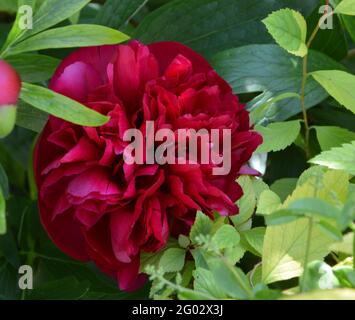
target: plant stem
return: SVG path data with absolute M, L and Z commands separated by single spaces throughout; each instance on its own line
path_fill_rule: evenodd
M 313 228 L 313 218 L 310 217 L 308 221 L 308 228 L 307 241 L 305 254 L 305 258 L 303 268 L 303 276 L 301 286 L 300 285 L 301 292 L 304 292 L 304 289 L 306 284 L 306 280 L 307 272 L 306 272 L 309 260 L 310 248 L 311 244 L 311 240 Z
M 307 53 L 303 59 L 303 64 L 302 79 L 300 97 L 301 108 L 303 116 L 304 123 L 305 129 L 305 151 L 307 159 L 311 158 L 310 157 L 309 141 L 310 139 L 310 127 L 307 112 L 305 101 L 305 94 L 308 72 L 308 56 L 309 52 L 307 52 Z M 327 10 L 317 24 L 310 37 L 306 45 L 307 45 L 308 50 L 310 49 L 311 45 L 320 29 L 321 24 L 321 20 L 326 16 L 327 16 L 329 10 Z M 329 0 L 326 0 L 326 5 L 329 6 Z

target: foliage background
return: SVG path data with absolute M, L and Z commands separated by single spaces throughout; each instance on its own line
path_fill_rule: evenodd
M 347 86 L 334 94 L 312 76 L 308 77 L 304 89 L 301 81 L 305 79 L 303 56 L 291 54 L 274 42 L 283 43 L 262 21 L 272 12 L 287 7 L 304 14 L 308 28 L 307 40 L 320 19 L 319 7 L 326 1 L 308 0 L 119 0 L 95 1 L 19 0 L 19 4 L 32 4 L 37 13 L 45 12 L 49 18 L 38 32 L 42 39 L 40 45 L 34 39 L 37 35 L 15 34 L 9 47 L 6 42 L 17 12 L 16 0 L 0 0 L 0 47 L 5 44 L 0 55 L 16 68 L 25 83 L 18 109 L 17 126 L 11 135 L 0 141 L 0 187 L 2 196 L 0 202 L 0 241 L 0 299 L 117 299 L 154 298 L 208 299 L 212 298 L 255 299 L 302 298 L 355 298 L 355 273 L 353 269 L 353 226 L 355 202 L 354 196 L 355 154 L 355 83 L 353 75 L 347 82 L 341 77 L 337 83 Z M 142 257 L 142 269 L 150 274 L 152 281 L 139 291 L 131 294 L 119 292 L 114 281 L 105 277 L 92 265 L 79 263 L 62 254 L 50 241 L 39 223 L 31 162 L 31 153 L 35 139 L 46 121 L 48 112 L 64 118 L 69 117 L 61 107 L 63 97 L 57 97 L 56 108 L 49 110 L 45 103 L 49 93 L 43 90 L 61 59 L 74 49 L 68 44 L 74 37 L 77 46 L 96 45 L 126 41 L 124 34 L 147 43 L 164 40 L 181 41 L 206 57 L 247 105 L 256 128 L 264 137 L 265 143 L 257 150 L 261 160 L 268 153 L 263 179 L 239 178 L 246 195 L 239 201 L 242 214 L 229 220 L 217 217 L 213 223 L 200 214 L 189 237 L 172 240 L 164 252 Z M 355 29 L 354 4 L 352 0 L 352 15 L 335 15 L 333 30 L 319 30 L 313 41 L 308 56 L 308 72 L 323 70 L 339 70 L 355 74 Z M 18 267 L 24 263 L 34 267 L 34 290 L 21 291 L 18 287 Z M 84 110 L 75 120 L 82 123 L 88 110 Z M 89 114 L 91 120 L 100 123 L 101 119 Z M 62 27 L 72 27 L 64 37 Z M 303 96 L 307 117 L 301 108 Z M 335 7 L 341 1 L 335 0 L 330 3 Z M 55 30 L 45 37 L 48 28 Z M 282 21 L 275 21 L 276 26 L 282 26 Z M 97 25 L 112 28 L 102 30 Z M 35 19 L 34 30 L 39 27 Z

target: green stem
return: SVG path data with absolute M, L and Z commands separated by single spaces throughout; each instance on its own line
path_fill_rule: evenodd
M 306 283 L 307 272 L 306 272 L 309 260 L 310 250 L 311 242 L 313 227 L 313 218 L 307 218 L 309 219 L 308 228 L 307 241 L 305 254 L 305 258 L 303 268 L 303 276 L 301 285 L 300 290 L 301 288 L 301 292 L 304 292 L 305 287 Z
M 304 123 L 305 129 L 305 151 L 307 159 L 311 158 L 310 157 L 310 150 L 309 146 L 310 134 L 310 127 L 307 112 L 305 100 L 305 95 L 306 87 L 308 72 L 308 58 L 309 50 L 303 59 L 302 78 L 300 97 L 301 108 L 303 116 Z M 308 50 L 310 49 L 311 45 L 320 29 L 322 17 L 317 24 L 310 37 L 306 45 L 307 45 Z M 328 15 L 332 14 L 332 12 L 328 13 L 326 11 L 324 15 Z M 329 1 L 327 0 L 325 5 L 329 5 Z

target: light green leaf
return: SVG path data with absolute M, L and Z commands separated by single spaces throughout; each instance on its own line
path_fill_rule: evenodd
M 6 233 L 6 206 L 5 199 L 3 193 L 2 188 L 0 188 L 0 235 L 2 235 Z
M 321 84 L 332 97 L 345 107 L 354 113 L 355 113 L 355 90 L 354 92 L 355 84 L 355 76 L 346 72 L 338 70 L 325 70 L 321 71 L 312 72 L 311 74 L 315 80 Z
M 279 151 L 284 149 L 293 143 L 297 138 L 300 132 L 301 128 L 299 119 L 293 121 L 273 123 L 265 127 L 258 125 L 255 128 L 256 131 L 260 133 L 263 137 L 263 144 L 255 151 L 259 153 L 264 153 L 274 151 L 274 152 Z
M 223 292 L 213 276 L 212 272 L 203 268 L 198 268 L 193 272 L 194 282 L 194 288 L 196 291 L 204 293 L 213 297 L 216 299 L 226 299 L 227 295 Z
M 347 172 L 355 176 L 355 140 L 351 143 L 347 144 L 343 144 L 343 147 L 333 148 L 328 151 L 323 152 L 319 155 L 309 161 L 309 162 L 327 167 L 333 169 L 342 170 Z
M 355 290 L 353 289 L 334 289 L 332 290 L 322 290 L 314 291 L 309 293 L 305 293 L 292 296 L 286 298 L 284 299 L 291 300 L 344 300 L 355 300 Z
M 266 229 L 265 227 L 257 227 L 242 233 L 242 239 L 245 240 L 248 245 L 248 250 L 251 251 L 257 255 L 260 256 L 262 255 L 263 245 L 264 238 Z
M 315 126 L 314 128 L 316 131 L 318 140 L 321 147 L 322 151 L 327 151 L 334 147 L 339 147 L 345 143 L 349 143 L 355 140 L 355 133 L 346 129 L 338 127 L 328 126 Z
M 266 18 L 263 21 L 267 28 L 269 32 L 280 46 L 289 52 L 293 54 L 298 56 L 303 57 L 308 53 L 308 49 L 306 45 L 307 27 L 306 21 L 302 15 L 297 11 L 286 8 L 272 13 Z
M 193 226 L 192 227 L 190 231 L 190 239 L 192 243 L 196 243 L 196 238 L 200 235 L 209 235 L 212 230 L 213 223 L 209 217 L 201 212 L 197 212 L 196 218 Z
M 345 235 L 344 236 L 342 242 L 335 243 L 331 245 L 331 250 L 336 252 L 340 252 L 348 255 L 352 255 L 353 253 L 353 246 L 354 232 L 350 232 Z
M 232 86 L 234 93 L 238 94 L 263 92 L 247 104 L 247 108 L 254 114 L 253 119 L 254 123 L 266 125 L 271 122 L 283 121 L 301 112 L 300 103 L 299 99 L 291 98 L 274 103 L 265 109 L 264 106 L 265 102 L 284 93 L 295 92 L 300 92 L 301 86 L 302 69 L 303 63 L 301 58 L 289 54 L 277 45 L 266 44 L 262 45 L 252 45 L 236 48 L 221 52 L 214 56 L 212 60 L 212 64 L 220 75 Z M 308 60 L 309 71 L 332 69 L 344 69 L 344 67 L 327 56 L 319 52 L 310 50 Z M 315 80 L 310 77 L 307 82 L 306 89 L 306 98 L 305 100 L 307 109 L 312 107 L 318 104 L 328 96 L 326 92 Z
M 187 236 L 180 234 L 178 238 L 178 242 L 180 247 L 185 248 L 187 248 L 190 244 L 190 240 Z
M 353 0 L 342 0 L 339 5 L 335 8 L 335 13 L 354 16 L 355 14 L 355 1 Z
M 184 249 L 178 248 L 172 248 L 165 250 L 159 262 L 159 267 L 161 268 L 166 272 L 178 272 L 182 270 L 184 266 L 185 262 L 185 257 L 186 253 Z
M 309 218 L 302 218 L 287 224 L 267 227 L 264 240 L 262 268 L 263 280 L 268 283 L 289 279 L 299 276 L 302 272 L 305 259 L 305 250 L 307 242 L 309 227 Z M 345 173 L 341 171 L 331 171 L 325 172 L 313 169 L 303 178 L 304 182 L 295 189 L 282 205 L 281 208 L 285 209 L 292 203 L 300 199 L 312 197 L 316 197 L 334 205 L 344 204 L 348 195 L 349 180 L 349 176 Z M 325 234 L 316 223 L 314 223 L 311 238 L 311 242 L 309 254 L 309 261 L 316 260 L 320 260 L 330 252 L 330 245 L 334 244 L 334 239 Z
M 26 83 L 22 83 L 21 99 L 34 107 L 57 117 L 76 124 L 86 126 L 100 126 L 108 122 L 109 118 L 73 100 L 43 87 L 38 86 Z
M 266 215 L 270 214 L 275 211 L 279 208 L 281 204 L 281 200 L 277 194 L 270 190 L 266 190 L 261 193 L 258 203 L 257 209 L 256 213 Z
M 49 56 L 36 54 L 18 54 L 20 55 L 10 56 L 5 60 L 12 65 L 20 75 L 22 81 L 26 82 L 35 83 L 42 82 L 47 80 L 51 78 L 53 74 L 60 62 L 60 60 Z
M 305 259 L 305 250 L 307 242 L 309 223 L 309 219 L 302 218 L 287 224 L 268 227 L 265 234 L 263 252 L 262 276 L 265 283 L 269 283 L 292 278 L 299 276 L 302 272 Z M 329 253 L 329 246 L 334 242 L 332 238 L 326 237 L 315 224 L 312 233 L 311 243 L 309 251 L 309 261 L 321 259 Z
M 254 212 L 256 205 L 256 195 L 254 189 L 253 183 L 253 179 L 249 176 L 242 176 L 237 179 L 238 184 L 240 185 L 243 190 L 243 194 L 242 198 L 238 200 L 236 204 L 238 205 L 239 209 L 239 214 L 234 216 L 230 217 L 234 225 L 236 226 L 240 225 L 244 223 L 251 217 Z
M 46 49 L 82 47 L 115 44 L 123 42 L 129 39 L 128 36 L 118 31 L 103 26 L 79 24 L 80 25 L 72 25 L 48 30 L 23 41 L 17 44 L 9 50 L 9 55 Z
M 244 273 L 238 268 L 230 265 L 224 260 L 219 258 L 214 258 L 208 261 L 208 265 L 213 275 L 216 282 L 225 293 L 229 296 L 236 299 L 244 299 L 251 298 L 252 292 L 248 279 Z
M 239 244 L 240 240 L 240 236 L 239 234 L 233 226 L 229 225 L 223 225 L 223 226 L 219 228 L 212 238 L 212 243 L 219 249 L 224 249 L 233 247 Z

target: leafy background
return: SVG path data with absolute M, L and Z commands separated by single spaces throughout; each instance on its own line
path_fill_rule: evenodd
M 343 7 L 333 18 L 334 28 L 312 34 L 321 16 L 318 9 L 327 1 L 307 0 L 115 0 L 100 1 L 80 0 L 18 0 L 19 5 L 27 4 L 34 7 L 34 29 L 24 32 L 17 28 L 17 2 L 12 0 L 0 0 L 0 56 L 16 68 L 24 82 L 18 107 L 17 126 L 10 136 L 0 140 L 0 269 L 0 299 L 136 299 L 140 298 L 219 299 L 355 299 L 354 242 L 355 198 L 355 79 L 355 1 L 344 0 Z M 180 41 L 205 56 L 246 104 L 256 129 L 263 135 L 265 142 L 258 150 L 253 162 L 266 167 L 262 180 L 243 176 L 238 179 L 246 194 L 238 202 L 240 214 L 227 220 L 216 215 L 214 222 L 199 213 L 190 235 L 171 240 L 166 249 L 156 255 L 142 255 L 142 270 L 150 275 L 150 282 L 138 292 L 128 294 L 119 291 L 114 281 L 101 274 L 94 265 L 78 263 L 61 253 L 50 241 L 39 223 L 31 155 L 34 142 L 50 113 L 79 124 L 96 126 L 106 122 L 107 118 L 47 89 L 48 81 L 61 60 L 76 47 L 125 42 L 129 37 L 138 39 L 145 43 L 164 40 Z M 18 287 L 18 268 L 25 263 L 34 267 L 34 290 L 21 291 Z M 334 0 L 330 3 L 336 7 L 342 1 Z

